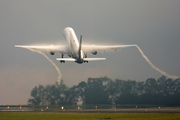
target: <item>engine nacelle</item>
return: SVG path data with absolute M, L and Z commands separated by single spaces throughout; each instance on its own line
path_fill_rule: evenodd
M 50 55 L 54 55 L 56 53 L 52 51 L 48 53 L 52 54 Z
M 96 55 L 97 53 L 97 51 L 92 52 L 93 55 Z

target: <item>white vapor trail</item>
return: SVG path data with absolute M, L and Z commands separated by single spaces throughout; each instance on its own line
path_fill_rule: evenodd
M 171 75 L 161 70 L 152 64 L 152 62 L 146 57 L 148 56 L 145 56 L 143 52 L 137 44 L 136 46 L 144 59 L 148 62 L 151 67 L 163 75 L 169 78 L 176 79 L 180 78 L 179 76 L 177 76 Z
M 57 80 L 58 84 L 60 84 L 60 80 L 62 76 L 62 75 L 59 68 L 57 66 L 51 59 L 42 52 L 37 50 L 32 50 L 34 49 L 26 48 L 32 51 L 36 52 L 44 56 L 55 68 L 58 73 L 58 75 L 59 75 Z
M 148 56 L 145 56 L 143 52 L 138 45 L 135 45 L 141 54 L 144 59 L 148 62 L 151 67 L 163 75 L 169 78 L 175 79 L 179 79 L 180 77 L 178 76 L 171 75 L 161 70 L 152 64 L 152 62 L 146 57 Z M 57 66 L 51 59 L 42 52 L 40 51 L 28 48 L 26 48 L 32 51 L 36 52 L 44 56 L 55 68 L 58 73 L 59 77 L 58 75 L 57 83 L 60 84 L 60 80 L 62 76 L 62 75 L 59 68 Z

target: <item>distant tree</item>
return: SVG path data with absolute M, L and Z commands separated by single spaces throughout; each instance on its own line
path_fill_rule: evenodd
M 153 95 L 155 95 L 157 92 L 157 84 L 155 79 L 154 78 L 150 78 L 148 79 L 147 79 L 144 85 L 144 89 L 146 94 Z
M 78 91 L 76 86 L 74 86 L 65 91 L 64 95 L 65 95 L 64 103 L 65 102 L 64 104 L 71 105 L 76 105 L 78 101 L 79 95 L 78 96 Z
M 35 105 L 43 105 L 44 99 L 44 87 L 41 85 L 37 86 L 39 87 L 35 86 L 35 88 L 33 88 L 32 92 L 31 90 L 31 95 L 33 98 L 28 100 L 29 103 Z
M 81 102 L 82 100 L 84 106 L 86 99 L 85 93 L 85 89 L 87 89 L 87 85 L 86 82 L 83 81 L 79 83 L 77 87 L 78 90 L 78 94 Z
M 81 82 L 76 86 L 69 88 L 61 81 L 60 85 L 57 84 L 53 85 L 48 85 L 44 87 L 43 85 L 36 86 L 32 89 L 31 93 L 32 99 L 31 97 L 28 101 L 29 104 L 38 105 L 76 105 L 79 100 L 83 102 L 83 105 L 92 104 L 96 105 L 101 104 L 145 104 L 153 105 L 176 106 L 180 106 L 180 79 L 175 79 L 175 80 L 167 78 L 163 76 L 158 79 L 150 78 L 149 78 L 144 82 L 139 82 L 132 80 L 123 80 L 115 79 L 117 80 L 112 80 L 106 77 L 94 78 L 88 78 L 87 82 L 83 81 Z
M 87 86 L 84 92 L 85 94 L 85 100 L 84 104 L 111 104 L 111 99 L 110 101 L 109 95 L 107 91 L 105 86 L 103 86 L 103 80 L 100 78 L 88 78 Z
M 114 102 L 117 104 L 129 104 L 129 103 L 133 104 L 137 103 L 138 91 L 139 91 L 138 88 L 137 83 L 136 81 L 128 80 L 129 81 L 121 80 L 116 80 L 117 87 L 118 91 L 120 94 L 117 94 L 117 95 Z
M 28 100 L 29 104 L 38 105 L 76 105 L 78 100 L 77 101 L 78 97 L 78 93 L 76 89 L 76 86 L 72 86 L 74 87 L 68 89 L 66 85 L 65 85 L 62 80 L 59 86 L 57 83 L 54 85 L 48 85 L 45 87 L 41 85 L 40 85 L 37 87 L 33 88 L 33 91 L 32 89 L 31 94 L 32 98 Z

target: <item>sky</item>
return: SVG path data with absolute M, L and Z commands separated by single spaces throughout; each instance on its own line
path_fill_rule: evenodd
M 133 44 L 137 44 L 154 65 L 171 75 L 180 76 L 180 55 L 179 53 L 180 49 L 179 44 L 180 46 L 180 1 L 178 0 L 95 0 L 80 0 L 76 1 L 70 0 L 0 0 L 0 14 L 1 18 L 0 23 L 0 99 L 0 105 L 15 104 L 27 104 L 32 89 L 40 84 L 45 86 L 55 84 L 58 75 L 52 64 L 43 56 L 37 53 L 21 48 L 14 48 L 15 45 L 47 44 L 50 45 L 67 44 L 63 36 L 63 31 L 65 27 L 72 27 L 79 39 L 81 33 L 83 36 L 83 44 L 108 45 Z M 61 54 L 56 54 L 52 56 L 48 53 L 45 54 L 52 59 L 60 69 L 62 74 L 62 78 L 65 84 L 69 87 L 77 84 L 82 81 L 86 81 L 90 77 L 94 78 L 107 76 L 112 79 L 117 79 L 143 81 L 149 78 L 159 79 L 162 75 L 150 66 L 141 55 L 136 47 L 130 47 L 115 51 L 98 52 L 96 56 L 88 53 L 88 57 L 105 57 L 107 61 L 95 61 L 83 64 L 79 64 L 72 62 L 66 62 L 64 65 L 55 59 L 61 56 Z

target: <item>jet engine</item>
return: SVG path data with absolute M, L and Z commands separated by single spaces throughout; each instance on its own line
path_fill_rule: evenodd
M 52 51 L 48 52 L 52 55 L 54 55 L 56 53 Z
M 97 51 L 92 52 L 93 55 L 96 55 L 97 53 Z

